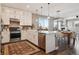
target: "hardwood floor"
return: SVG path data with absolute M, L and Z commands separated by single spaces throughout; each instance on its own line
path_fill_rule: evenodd
M 30 55 L 79 55 L 79 39 L 78 39 L 74 42 L 76 42 L 74 47 L 72 48 L 67 48 L 62 51 L 61 50 L 57 50 L 47 54 L 42 50 L 40 49 L 41 50 L 37 52 Z M 27 49 L 27 48 L 26 47 L 26 49 Z M 38 47 L 38 49 L 39 49 L 39 48 Z
M 57 50 L 47 54 L 43 51 L 41 49 L 41 51 L 34 54 L 32 55 L 79 55 L 79 54 L 76 53 L 79 53 L 79 52 L 75 52 L 77 51 L 73 48 L 69 48 L 62 51 L 59 51 Z
M 79 39 L 76 39 L 75 44 L 73 47 L 64 49 L 65 50 L 57 50 L 47 54 L 43 53 L 45 52 L 41 50 L 40 54 L 38 51 L 37 54 L 40 55 L 79 55 Z

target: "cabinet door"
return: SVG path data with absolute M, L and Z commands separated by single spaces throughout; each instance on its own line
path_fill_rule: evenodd
M 18 11 L 16 9 L 10 8 L 9 11 L 10 9 L 10 14 L 9 12 L 10 16 L 8 17 L 12 18 L 16 18 L 17 20 L 18 16 Z
M 8 14 L 3 14 L 2 16 L 3 24 L 5 25 L 9 25 L 10 24 Z
M 9 25 L 10 24 L 9 19 L 10 13 L 9 15 L 10 10 L 8 9 L 2 9 L 3 11 L 2 10 L 3 14 L 2 12 L 2 18 L 4 25 Z
M 45 39 L 45 34 L 39 33 L 38 38 L 38 44 L 40 48 L 45 49 L 45 43 L 46 37 Z
M 31 36 L 30 34 L 31 38 L 32 39 L 30 39 L 32 43 L 33 43 L 38 46 L 38 32 L 33 30 L 32 32 L 31 30 Z
M 13 18 L 14 18 L 15 13 L 14 15 L 14 9 L 10 9 L 10 16 L 8 17 Z
M 18 11 L 17 13 L 17 17 L 20 21 L 21 15 L 21 11 Z
M 3 39 L 2 37 L 2 43 L 6 43 L 10 41 L 10 34 L 9 30 L 3 30 L 2 35 Z M 7 35 L 6 36 L 6 34 L 7 34 Z
M 21 24 L 20 22 L 21 25 L 32 26 L 32 14 L 28 12 L 23 12 L 22 16 L 21 17 Z
M 33 26 L 32 25 L 32 13 L 28 12 L 26 12 L 26 19 L 25 17 L 26 21 L 25 20 L 26 24 L 27 25 Z
M 15 14 L 14 12 L 15 16 L 15 18 L 18 19 L 20 19 L 20 11 L 19 10 L 15 10 Z
M 23 11 L 20 10 L 19 15 L 19 19 L 22 20 Z
M 20 20 L 20 25 L 25 25 L 25 19 L 24 12 L 19 13 L 21 14 L 20 17 L 21 15 Z
M 21 40 L 25 40 L 26 38 L 26 31 L 25 30 L 21 30 Z
M 27 17 L 27 12 L 23 12 L 22 19 L 23 25 L 26 26 L 27 26 L 29 20 L 27 20 L 28 16 Z

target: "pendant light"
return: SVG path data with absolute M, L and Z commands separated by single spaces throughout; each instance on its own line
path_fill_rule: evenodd
M 36 13 L 38 16 L 38 9 L 36 9 Z
M 36 22 L 38 22 L 38 9 L 34 10 L 36 11 L 36 15 L 37 17 Z
M 57 13 L 57 17 L 60 17 L 60 12 L 62 11 L 58 10 L 56 11 Z
M 49 10 L 50 8 L 49 7 L 50 3 L 48 3 L 48 15 L 47 19 L 50 19 Z
M 42 9 L 43 7 L 41 5 L 41 17 L 42 15 Z

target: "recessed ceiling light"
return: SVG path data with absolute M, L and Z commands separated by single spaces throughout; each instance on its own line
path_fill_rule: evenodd
M 27 8 L 30 8 L 30 5 L 26 5 Z

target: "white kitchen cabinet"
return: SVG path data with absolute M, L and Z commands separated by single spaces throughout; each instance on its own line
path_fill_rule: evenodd
M 10 10 L 7 8 L 2 8 L 2 16 L 3 24 L 5 25 L 9 25 L 11 23 L 9 22 L 10 18 L 9 20 L 10 12 L 9 14 Z
M 26 12 L 26 16 L 25 21 L 26 23 L 24 24 L 32 26 L 32 13 L 30 12 Z
M 38 31 L 36 30 L 28 30 L 27 32 L 28 34 L 27 39 L 28 37 L 27 41 L 28 40 L 34 44 L 38 46 Z
M 19 18 L 21 22 L 22 19 L 23 11 L 21 9 L 19 12 Z
M 9 25 L 10 23 L 10 18 L 13 18 L 14 17 L 12 11 L 13 13 L 13 9 L 7 7 L 3 7 L 2 10 L 2 18 L 4 25 Z
M 10 13 L 8 14 L 10 14 L 9 18 L 15 18 L 15 10 L 12 8 L 8 8 L 10 9 Z
M 19 19 L 20 21 L 20 25 L 28 26 L 32 26 L 32 14 L 33 13 L 22 10 L 12 8 L 4 7 L 3 8 L 3 12 L 2 10 L 3 14 L 2 12 L 2 17 L 4 25 L 9 25 L 10 24 L 10 20 L 9 22 L 10 18 L 12 18 Z
M 38 31 L 34 30 L 29 30 L 25 31 L 27 30 L 22 30 L 21 33 L 21 40 L 27 40 L 38 46 Z
M 20 15 L 21 17 L 20 12 L 20 10 L 16 9 L 15 10 L 14 8 L 13 13 L 15 19 L 19 19 L 20 21 Z
M 27 34 L 27 31 L 25 30 L 21 30 L 21 40 L 24 40 L 28 38 L 26 38 Z
M 10 13 L 9 11 L 10 16 L 8 17 L 18 19 L 20 20 L 20 10 L 15 9 L 11 8 L 8 9 L 10 9 Z
M 4 21 L 4 24 L 9 24 L 10 17 L 11 18 L 19 19 L 20 21 L 21 16 L 22 16 L 20 12 L 22 12 L 20 10 L 12 8 L 4 7 L 3 6 L 3 10 L 2 13 L 3 11 L 2 17 Z M 5 19 L 6 19 L 6 20 L 5 21 Z
M 9 30 L 4 29 L 2 33 L 2 43 L 6 43 L 10 41 L 10 34 Z
M 32 26 L 32 13 L 28 12 L 23 12 L 22 17 L 21 15 L 21 20 L 20 25 L 28 26 Z
M 20 21 L 20 25 L 25 25 L 25 12 L 22 12 L 21 15 Z

